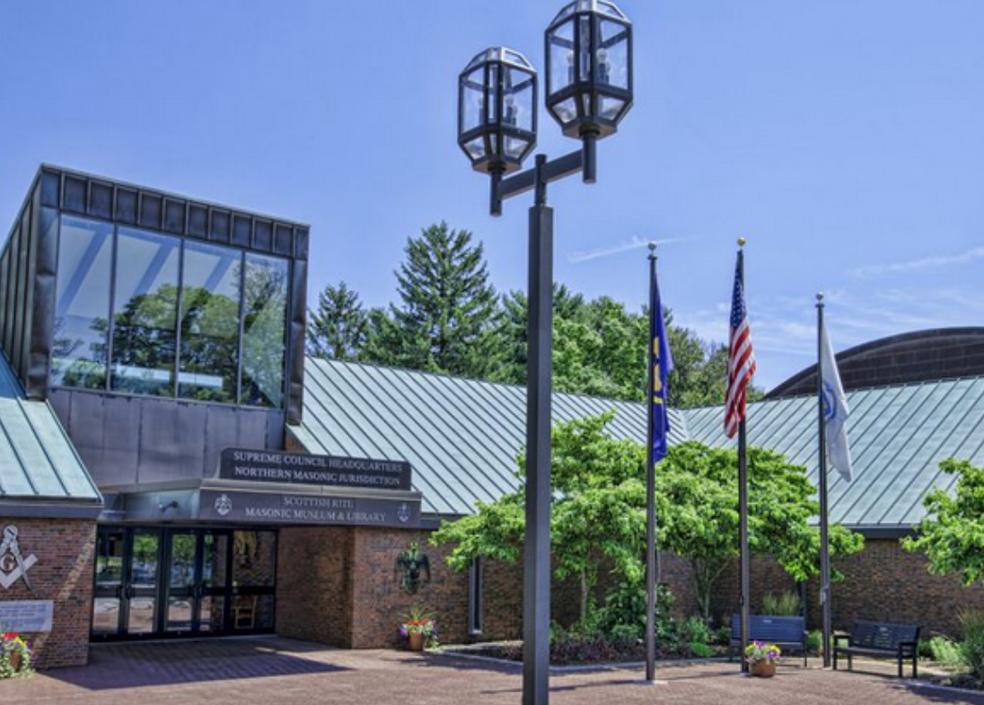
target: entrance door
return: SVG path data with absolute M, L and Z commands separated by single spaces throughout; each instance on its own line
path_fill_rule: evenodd
M 159 530 L 149 529 L 100 528 L 97 535 L 97 548 L 92 631 L 94 636 L 147 636 L 157 632 L 158 598 L 158 580 L 161 557 L 161 534 Z
M 167 632 L 219 633 L 226 630 L 225 604 L 229 581 L 227 565 L 231 532 L 218 530 L 175 529 L 168 532 L 168 570 L 166 590 L 166 614 L 164 628 Z

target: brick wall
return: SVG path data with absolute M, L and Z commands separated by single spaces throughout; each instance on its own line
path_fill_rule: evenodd
M 53 623 L 51 633 L 25 634 L 35 651 L 35 666 L 45 668 L 86 664 L 88 660 L 89 637 L 92 605 L 92 587 L 94 570 L 95 522 L 89 520 L 0 518 L 0 529 L 10 524 L 15 525 L 19 531 L 18 542 L 23 556 L 36 555 L 37 561 L 28 572 L 32 590 L 21 579 L 5 590 L 0 587 L 0 600 L 53 600 Z

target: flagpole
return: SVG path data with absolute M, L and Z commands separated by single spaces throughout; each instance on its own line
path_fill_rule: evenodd
M 823 294 L 819 292 L 816 296 L 817 319 L 818 323 L 817 338 L 818 355 L 817 360 L 818 430 L 818 456 L 819 460 L 818 473 L 820 508 L 820 598 L 822 609 L 822 647 L 824 668 L 829 668 L 831 664 L 830 649 L 830 642 L 832 631 L 832 615 L 830 595 L 830 566 L 828 520 L 827 466 L 826 451 L 826 431 L 823 374 L 823 341 L 824 313 Z
M 738 468 L 740 535 L 740 596 L 741 626 L 740 630 L 741 642 L 741 669 L 743 673 L 749 671 L 749 666 L 744 657 L 744 648 L 749 642 L 750 610 L 750 562 L 748 516 L 747 466 L 746 424 L 745 419 L 741 417 L 738 428 Z M 744 287 L 744 271 L 743 248 L 746 242 L 745 238 L 739 238 L 738 267 L 739 275 Z
M 645 638 L 646 652 L 646 681 L 651 683 L 655 681 L 656 675 L 655 611 L 656 607 L 656 549 L 655 540 L 656 528 L 655 505 L 655 465 L 653 448 L 654 444 L 654 410 L 653 397 L 655 381 L 655 341 L 651 334 L 647 334 L 648 342 L 648 383 L 645 397 L 647 402 L 647 432 L 646 493 L 647 499 L 646 524 L 646 634 Z M 649 242 L 649 283 L 650 319 L 649 332 L 655 330 L 656 315 L 661 315 L 653 305 L 656 282 L 656 243 Z

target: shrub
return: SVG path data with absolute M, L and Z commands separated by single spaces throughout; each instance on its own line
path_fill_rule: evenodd
M 770 593 L 763 598 L 763 613 L 772 616 L 799 616 L 801 612 L 800 598 L 798 594 L 792 591 L 787 591 L 777 595 Z
M 714 634 L 706 622 L 700 616 L 692 616 L 681 623 L 679 630 L 679 640 L 688 644 L 699 643 L 705 645 L 709 644 L 714 638 Z
M 598 630 L 602 633 L 614 637 L 617 629 L 619 636 L 624 638 L 632 634 L 636 640 L 644 638 L 646 625 L 646 595 L 644 585 L 637 583 L 624 583 L 607 594 L 604 606 L 597 611 Z M 675 643 L 676 631 L 671 615 L 675 602 L 672 592 L 665 585 L 657 585 L 656 631 L 657 641 L 661 644 Z
M 711 647 L 704 643 L 700 642 L 692 642 L 688 645 L 691 653 L 694 657 L 701 658 L 710 658 L 715 656 L 715 651 Z
M 727 646 L 730 644 L 731 636 L 731 628 L 728 626 L 722 626 L 716 631 L 714 644 L 715 643 L 719 645 Z
M 934 662 L 949 665 L 958 665 L 964 662 L 962 658 L 961 645 L 944 636 L 936 636 L 927 641 L 920 641 L 919 646 L 920 655 Z
M 811 654 L 822 655 L 823 638 L 822 631 L 816 629 L 808 632 L 806 642 L 806 650 Z
M 979 683 L 984 683 L 984 612 L 972 611 L 961 614 L 960 621 L 962 626 L 964 639 L 961 645 L 961 654 L 963 662 L 968 666 Z

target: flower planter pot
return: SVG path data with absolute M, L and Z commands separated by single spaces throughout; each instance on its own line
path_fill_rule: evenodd
M 762 660 L 751 663 L 750 668 L 751 675 L 756 677 L 769 678 L 774 677 L 776 673 L 776 664 L 774 661 L 766 660 Z
M 409 647 L 410 651 L 423 651 L 425 646 L 426 638 L 423 633 L 415 632 L 408 633 Z

